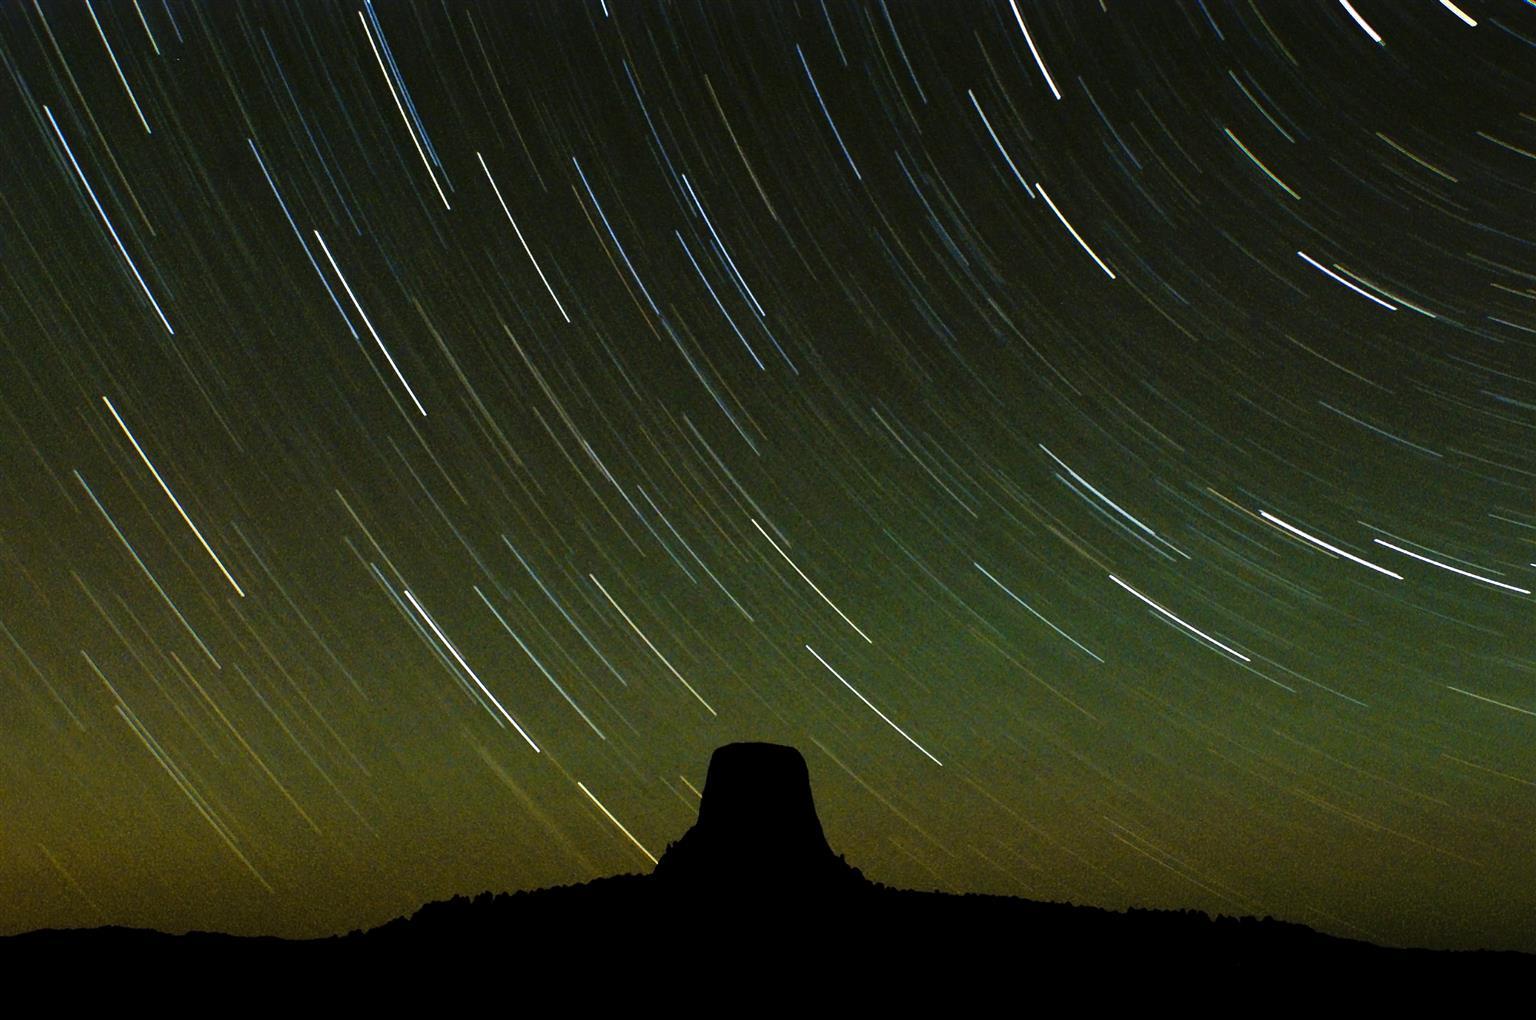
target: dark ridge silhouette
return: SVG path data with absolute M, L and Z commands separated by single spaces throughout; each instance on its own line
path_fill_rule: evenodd
M 1471 981 L 1480 990 L 1536 979 L 1536 956 L 1512 952 L 1391 949 L 1331 936 L 1275 919 L 1211 917 L 1198 911 L 1109 910 L 1004 897 L 897 890 L 869 880 L 830 849 L 817 816 L 805 760 L 793 747 L 748 743 L 722 746 L 712 758 L 696 824 L 666 851 L 650 875 L 620 875 L 568 887 L 440 901 L 370 931 L 316 940 L 249 939 L 203 933 L 178 936 L 120 928 L 35 932 L 0 940 L 0 962 L 46 959 L 64 969 L 106 959 L 148 966 L 195 962 L 205 966 L 179 972 L 188 980 L 209 980 L 255 961 L 283 965 L 275 979 L 303 974 L 331 981 L 386 974 L 404 982 L 428 965 L 467 975 L 470 967 L 516 968 L 518 987 L 583 988 L 605 979 L 687 975 L 690 988 L 769 994 L 776 988 L 829 983 L 893 1002 L 914 989 L 1022 992 L 1020 974 L 1061 996 L 1074 981 L 1077 996 L 1092 998 L 1131 978 L 1142 993 L 1181 987 L 1244 991 L 1389 981 L 1397 991 Z

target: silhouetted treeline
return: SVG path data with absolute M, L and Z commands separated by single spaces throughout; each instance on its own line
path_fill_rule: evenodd
M 860 879 L 835 893 L 802 894 L 784 889 L 698 892 L 673 888 L 649 875 L 627 875 L 537 892 L 453 897 L 371 931 L 317 940 L 244 939 L 199 933 L 179 937 L 126 929 L 39 932 L 0 940 L 0 965 L 47 958 L 76 968 L 97 960 L 135 960 L 149 972 L 187 963 L 276 963 L 338 975 L 436 966 L 456 969 L 516 962 L 521 987 L 589 978 L 686 971 L 700 982 L 739 980 L 746 973 L 771 981 L 891 981 L 922 985 L 950 979 L 974 987 L 1003 986 L 1025 966 L 1036 980 L 1101 982 L 1109 975 L 1225 987 L 1253 979 L 1310 984 L 1330 980 L 1398 982 L 1398 989 L 1450 981 L 1505 982 L 1536 979 L 1536 957 L 1513 953 L 1391 949 L 1325 935 L 1304 926 L 1265 918 L 1211 918 L 1201 912 L 1134 909 L 1126 912 L 986 895 L 957 895 L 892 889 Z

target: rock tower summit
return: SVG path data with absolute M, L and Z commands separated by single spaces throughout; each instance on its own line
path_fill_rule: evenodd
M 696 823 L 675 843 L 669 846 L 653 872 L 660 883 L 702 891 L 786 894 L 800 891 L 821 894 L 858 881 L 858 873 L 830 850 L 817 814 L 805 759 L 796 748 L 768 743 L 734 743 L 717 748 L 711 757 Z

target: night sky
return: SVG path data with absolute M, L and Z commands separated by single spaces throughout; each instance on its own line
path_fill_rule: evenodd
M 710 750 L 735 739 L 791 743 L 805 752 L 829 842 L 869 876 L 892 885 L 1276 917 L 1391 944 L 1536 948 L 1536 4 L 1469 0 L 804 0 L 789 2 L 4 0 L 0 34 L 0 931 L 108 924 L 309 936 L 374 925 L 435 899 L 643 871 L 693 820 Z

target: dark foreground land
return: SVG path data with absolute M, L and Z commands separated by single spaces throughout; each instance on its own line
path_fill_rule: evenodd
M 696 981 L 784 983 L 805 980 L 866 983 L 883 995 L 940 979 L 999 990 L 1021 981 L 1079 985 L 1084 991 L 1124 981 L 1195 982 L 1204 988 L 1234 987 L 1254 981 L 1268 987 L 1389 982 L 1398 994 L 1418 989 L 1524 985 L 1536 981 L 1536 955 L 1394 949 L 1328 936 L 1301 925 L 1250 918 L 1210 918 L 1204 913 L 1132 910 L 1127 913 L 1010 898 L 901 891 L 866 882 L 854 872 L 845 888 L 809 894 L 779 888 L 766 894 L 678 891 L 648 875 L 620 876 L 564 888 L 438 902 L 372 931 L 305 942 L 196 933 L 179 936 L 121 928 L 36 932 L 0 940 L 0 969 L 27 963 L 76 971 L 95 962 L 141 964 L 149 974 L 186 964 L 188 977 L 250 966 L 278 981 L 284 973 L 321 971 L 335 976 L 391 974 L 406 987 L 444 970 L 489 978 L 483 968 L 513 968 L 519 988 L 549 988 L 612 977 L 691 975 Z
M 592 994 L 606 988 L 683 987 L 695 993 L 726 993 L 719 1010 L 753 995 L 773 997 L 788 988 L 833 987 L 887 1003 L 920 991 L 983 991 L 1026 1003 L 1045 989 L 1082 1005 L 1106 995 L 1234 992 L 1249 1006 L 1284 993 L 1454 993 L 1466 1007 L 1496 989 L 1536 989 L 1536 956 L 1504 952 L 1452 952 L 1385 948 L 1270 919 L 1211 918 L 1196 911 L 1107 910 L 1002 897 L 902 891 L 868 881 L 828 847 L 814 808 L 805 762 L 794 748 L 738 743 L 719 749 L 712 759 L 697 823 L 666 851 L 653 874 L 610 877 L 577 886 L 434 903 L 371 931 L 309 941 L 235 937 L 204 933 L 179 936 L 119 928 L 35 932 L 0 940 L 0 972 L 79 979 L 104 964 L 186 987 L 281 987 L 287 982 L 365 983 L 374 991 L 422 992 L 450 979 L 521 993 Z

